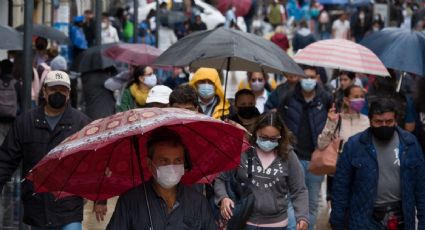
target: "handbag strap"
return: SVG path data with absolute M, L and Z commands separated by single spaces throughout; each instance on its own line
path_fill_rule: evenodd
M 337 124 L 333 133 L 333 136 L 334 138 L 340 135 L 341 128 L 342 124 L 342 119 L 341 115 L 338 115 L 338 120 Z

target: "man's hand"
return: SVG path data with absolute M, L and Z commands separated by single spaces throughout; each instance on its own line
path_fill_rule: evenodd
M 221 212 L 222 217 L 226 220 L 229 220 L 232 216 L 233 215 L 232 210 L 234 207 L 234 203 L 231 199 L 227 198 L 223 198 L 221 202 L 220 210 Z
M 301 220 L 297 223 L 296 228 L 296 230 L 307 230 L 308 228 L 308 223 L 306 221 L 302 220 Z
M 103 221 L 104 221 L 104 216 L 106 215 L 107 211 L 107 205 L 105 204 L 100 204 L 95 202 L 93 208 L 93 212 L 95 212 L 96 218 L 98 222 Z

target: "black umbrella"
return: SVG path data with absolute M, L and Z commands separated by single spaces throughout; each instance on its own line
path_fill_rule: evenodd
M 425 35 L 424 33 L 396 28 L 388 28 L 378 32 L 374 32 L 364 38 L 361 42 L 361 44 L 372 50 L 384 64 L 387 68 L 391 68 L 397 70 L 416 74 L 421 76 L 425 76 Z
M 23 34 L 15 29 L 8 26 L 4 26 L 0 25 L 0 36 L 1 40 L 0 45 L 0 49 L 13 50 L 22 50 L 23 48 Z
M 62 32 L 52 27 L 51 27 L 44 25 L 34 25 L 33 30 L 33 35 L 43 37 L 48 39 L 53 40 L 59 43 L 60 44 L 66 44 L 70 43 L 70 41 L 68 37 Z M 17 30 L 22 31 L 24 30 L 24 26 L 22 25 L 18 27 L 17 26 Z
M 109 43 L 111 44 L 106 44 L 99 46 L 92 47 L 86 50 L 79 55 L 78 55 L 76 59 L 71 67 L 71 70 L 74 71 L 83 73 L 98 70 L 100 70 L 115 66 L 115 62 L 111 58 L 107 57 L 103 54 L 104 51 L 112 46 L 118 44 L 116 43 Z
M 222 28 L 200 32 L 196 32 L 180 40 L 168 49 L 155 61 L 154 65 L 163 66 L 189 66 L 193 68 L 206 67 L 225 70 L 235 70 L 257 72 L 264 72 L 281 74 L 286 73 L 294 75 L 303 76 L 304 74 L 301 68 L 284 52 L 272 42 L 254 34 L 242 32 L 237 30 Z
M 228 74 L 229 71 L 234 71 L 238 70 L 242 71 L 276 73 L 279 74 L 285 73 L 300 76 L 304 76 L 302 69 L 284 52 L 276 45 L 270 41 L 254 34 L 242 32 L 237 30 L 220 27 L 216 29 L 194 33 L 180 40 L 168 49 L 155 61 L 154 65 L 163 66 L 189 66 L 193 68 L 208 67 L 217 69 L 226 70 L 225 87 L 224 97 L 226 97 Z

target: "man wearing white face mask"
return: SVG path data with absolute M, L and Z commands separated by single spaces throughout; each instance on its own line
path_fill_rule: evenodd
M 311 159 L 312 154 L 317 146 L 317 141 L 318 137 L 326 123 L 328 110 L 330 109 L 332 102 L 330 94 L 324 90 L 320 83 L 320 77 L 315 67 L 306 66 L 302 66 L 305 74 L 297 84 L 292 92 L 288 93 L 281 101 L 278 110 L 290 130 L 297 137 L 297 143 L 295 146 L 295 151 L 303 167 L 305 176 L 305 181 L 308 189 L 309 201 L 309 230 L 313 230 L 314 228 L 318 208 L 319 194 L 323 176 L 317 176 L 311 173 L 307 170 Z M 289 224 L 288 229 L 296 229 L 290 227 L 294 225 L 293 211 L 289 210 Z
M 149 182 L 146 182 L 146 194 L 149 201 L 153 228 L 165 230 L 172 229 L 211 230 L 217 229 L 209 204 L 205 197 L 191 188 L 179 183 L 186 170 L 191 170 L 190 158 L 178 134 L 173 131 L 166 128 L 161 128 L 153 132 L 147 143 L 148 158 L 147 163 L 150 172 L 152 173 L 153 177 Z M 149 218 L 143 186 L 139 185 L 122 195 L 118 201 L 113 215 L 108 225 L 107 230 L 146 229 L 149 224 Z
M 101 34 L 101 44 L 106 44 L 110 43 L 119 42 L 118 32 L 117 31 L 111 24 L 109 18 L 109 14 L 107 13 L 102 13 L 102 21 L 101 25 L 102 29 Z

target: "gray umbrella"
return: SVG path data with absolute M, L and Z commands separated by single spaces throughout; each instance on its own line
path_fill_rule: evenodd
M 225 70 L 233 70 L 274 73 L 280 74 L 284 73 L 301 76 L 304 76 L 302 69 L 280 48 L 270 41 L 256 35 L 231 29 L 221 28 L 217 29 L 194 33 L 180 40 L 168 49 L 155 61 L 154 65 L 161 66 L 189 66 L 192 68 L 207 67 Z
M 43 37 L 47 39 L 53 40 L 59 43 L 60 44 L 69 44 L 70 42 L 69 38 L 61 31 L 52 27 L 38 24 L 39 25 L 34 24 L 33 27 L 33 35 Z M 22 31 L 24 30 L 24 25 L 22 25 L 17 27 L 17 30 Z
M 103 44 L 99 46 L 95 46 L 88 49 L 83 52 L 77 56 L 75 60 L 70 69 L 73 71 L 84 73 L 98 70 L 102 70 L 111 67 L 115 67 L 115 61 L 110 58 L 102 54 L 107 49 L 117 44 L 118 43 L 110 43 L 108 44 Z
M 0 49 L 13 50 L 22 50 L 23 48 L 23 34 L 16 30 L 8 26 L 4 26 L 0 25 L 0 36 L 1 40 L 0 45 Z

